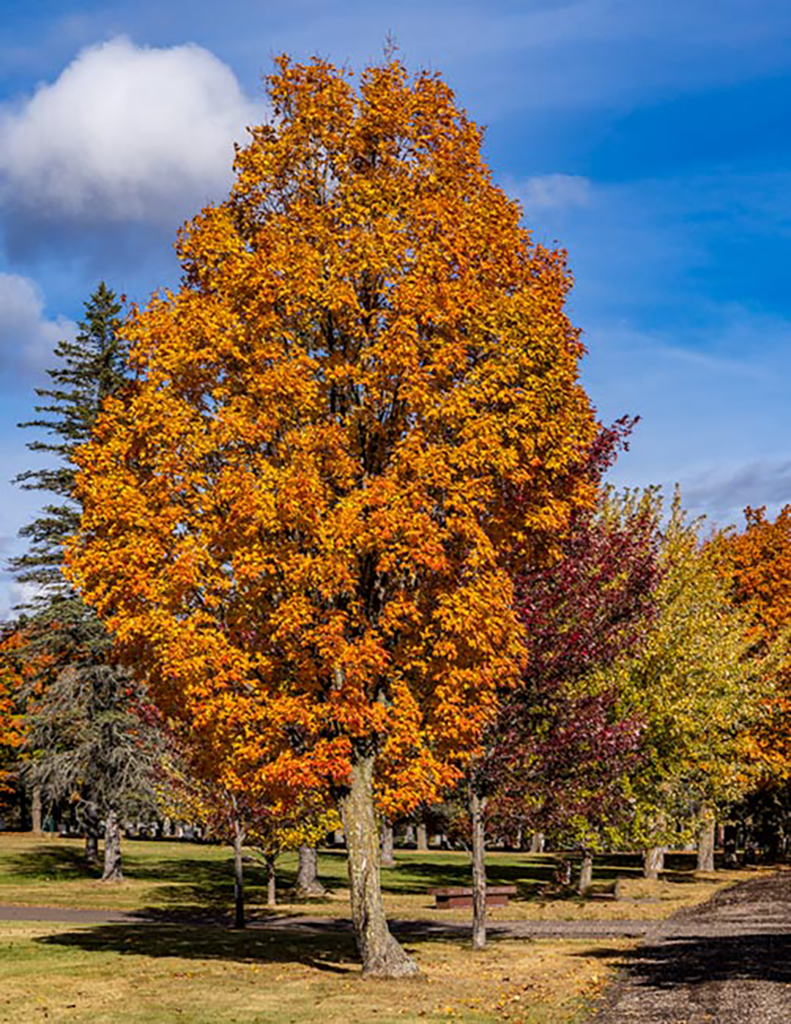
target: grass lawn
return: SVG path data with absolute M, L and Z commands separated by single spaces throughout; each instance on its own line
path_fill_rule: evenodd
M 636 944 L 628 940 L 586 941 L 496 940 L 483 953 L 474 955 L 467 942 L 431 939 L 407 943 L 422 968 L 422 979 L 387 983 L 362 981 L 351 937 L 345 933 L 235 932 L 222 925 L 195 924 L 194 917 L 227 918 L 232 902 L 231 856 L 225 847 L 173 842 L 125 842 L 124 847 L 126 882 L 105 886 L 83 864 L 80 840 L 0 834 L 0 904 L 148 911 L 149 921 L 94 925 L 0 922 L 0 1021 L 182 1022 L 248 1022 L 348 1024 L 405 1021 L 528 1022 L 532 1023 L 580 1021 L 621 955 Z M 520 897 L 508 907 L 492 910 L 490 919 L 656 918 L 711 896 L 718 888 L 749 873 L 718 873 L 717 879 L 693 876 L 690 858 L 676 857 L 663 883 L 644 883 L 639 877 L 639 859 L 625 856 L 604 858 L 595 877 L 604 884 L 620 875 L 625 901 L 550 899 L 541 891 L 553 873 L 553 857 L 495 853 L 487 860 L 492 883 L 516 883 Z M 428 891 L 434 885 L 467 883 L 470 867 L 464 854 L 399 852 L 397 867 L 383 870 L 385 899 L 390 917 L 468 921 L 469 911 L 436 911 Z M 344 856 L 339 850 L 320 854 L 320 876 L 333 891 L 325 901 L 287 902 L 297 863 L 293 854 L 279 861 L 281 914 L 348 917 Z M 266 915 L 263 871 L 253 864 L 248 869 L 248 897 L 254 919 Z M 183 924 L 157 919 L 157 915 L 183 918 Z
M 229 847 L 182 842 L 125 841 L 123 848 L 125 881 L 112 886 L 98 882 L 100 872 L 85 868 L 81 840 L 0 832 L 0 904 L 57 906 L 130 911 L 145 910 L 171 916 L 229 915 L 233 898 L 232 858 Z M 633 855 L 609 855 L 596 864 L 593 881 L 604 886 L 620 877 L 622 901 L 582 900 L 574 897 L 556 898 L 544 892 L 554 872 L 555 856 L 496 852 L 487 854 L 487 873 L 490 884 L 516 884 L 520 896 L 506 907 L 490 909 L 491 920 L 662 919 L 677 909 L 704 901 L 722 886 L 750 875 L 744 872 L 720 872 L 711 876 L 694 875 L 694 855 L 672 854 L 664 882 L 648 883 L 642 879 L 640 858 Z M 437 886 L 470 884 L 469 857 L 461 852 L 431 852 L 397 851 L 397 867 L 381 870 L 386 909 L 391 916 L 446 921 L 467 921 L 467 910 L 436 910 L 429 889 Z M 296 854 L 285 854 L 278 861 L 278 911 L 281 915 L 348 916 L 345 854 L 339 850 L 322 850 L 319 859 L 319 874 L 330 891 L 327 899 L 292 902 L 289 893 L 296 876 Z M 264 871 L 255 863 L 246 864 L 246 898 L 253 916 L 267 915 Z
M 252 931 L 241 934 L 218 928 L 145 924 L 85 926 L 0 923 L 0 1022 L 68 1021 L 96 1024 L 181 1021 L 196 1024 L 243 1022 L 358 1024 L 432 1021 L 564 1023 L 583 1019 L 586 1002 L 600 990 L 611 962 L 634 943 L 498 941 L 476 955 L 465 944 L 440 941 L 407 944 L 421 966 L 421 979 L 397 982 L 362 981 L 350 936 L 292 937 Z

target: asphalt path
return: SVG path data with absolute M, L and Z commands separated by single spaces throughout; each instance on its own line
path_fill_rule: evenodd
M 229 927 L 231 919 L 225 916 L 173 915 L 163 911 L 126 912 L 102 910 L 87 910 L 62 907 L 0 905 L 0 921 L 56 922 L 77 924 L 132 923 L 195 924 Z M 609 921 L 522 921 L 490 922 L 486 931 L 491 938 L 574 938 L 647 937 L 656 930 L 656 922 L 623 920 Z M 246 926 L 252 929 L 287 931 L 316 934 L 327 931 L 350 931 L 352 926 L 349 918 L 303 915 L 258 917 L 250 916 Z M 471 929 L 469 923 L 403 919 L 390 922 L 391 930 L 397 934 L 417 937 L 421 935 L 469 937 Z
M 627 960 L 620 977 L 607 994 L 604 1005 L 592 1019 L 595 1024 L 655 1024 L 791 1024 L 791 870 L 755 879 L 720 892 L 705 905 L 680 913 L 657 927 Z

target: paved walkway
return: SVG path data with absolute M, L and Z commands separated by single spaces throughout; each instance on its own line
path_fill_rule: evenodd
M 618 982 L 610 990 L 606 1003 L 593 1019 L 597 1024 L 737 1024 L 789 1024 L 791 1020 L 791 872 L 784 872 L 746 882 L 718 894 L 710 902 L 661 923 L 629 959 Z
M 624 920 L 610 921 L 522 921 L 490 921 L 486 930 L 490 937 L 537 938 L 574 938 L 647 937 L 656 930 L 657 922 Z M 205 916 L 185 917 L 170 916 L 164 911 L 156 913 L 77 909 L 62 907 L 0 905 L 0 920 L 56 922 L 80 924 L 125 923 L 202 924 L 224 926 L 230 925 L 230 918 Z M 328 931 L 351 931 L 351 919 L 301 915 L 287 916 L 283 915 L 249 920 L 248 927 L 254 929 L 291 931 L 315 934 Z M 400 920 L 390 921 L 391 930 L 397 934 L 417 937 L 421 935 L 432 936 L 469 937 L 470 925 L 465 922 L 446 922 L 434 920 Z

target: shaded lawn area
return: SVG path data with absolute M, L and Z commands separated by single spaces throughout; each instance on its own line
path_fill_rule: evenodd
M 234 899 L 231 851 L 225 846 L 172 841 L 124 841 L 124 882 L 116 885 L 99 883 L 99 872 L 84 865 L 81 840 L 0 833 L 0 904 L 37 905 L 144 912 L 153 917 L 228 919 Z M 640 877 L 640 857 L 620 853 L 597 859 L 595 879 L 605 888 L 620 876 L 626 901 L 581 900 L 572 894 L 554 894 L 547 891 L 556 867 L 556 856 L 493 852 L 486 857 L 490 884 L 516 884 L 519 897 L 507 906 L 490 910 L 491 920 L 548 919 L 655 919 L 707 898 L 723 885 L 745 877 L 745 872 L 719 872 L 717 877 L 697 878 L 690 869 L 695 864 L 692 855 L 674 855 L 673 871 L 660 883 L 645 883 Z M 382 869 L 382 882 L 387 911 L 392 917 L 421 918 L 456 922 L 469 920 L 468 910 L 436 910 L 429 889 L 438 886 L 470 884 L 470 865 L 466 853 L 441 851 L 397 851 L 397 867 Z M 290 892 L 296 877 L 296 854 L 284 854 L 278 861 L 278 913 L 335 917 L 348 915 L 345 853 L 340 850 L 322 850 L 319 859 L 320 877 L 330 891 L 326 898 L 295 902 Z M 246 899 L 253 917 L 268 916 L 264 870 L 257 862 L 246 864 Z
M 98 1024 L 145 1022 L 268 1022 L 272 1024 L 307 1024 L 321 1018 L 323 1024 L 393 1024 L 405 1021 L 462 1021 L 466 1024 L 506 1021 L 527 1024 L 570 1024 L 581 1019 L 600 992 L 612 964 L 635 945 L 627 940 L 598 943 L 578 941 L 494 941 L 483 953 L 473 953 L 465 943 L 423 939 L 405 943 L 421 967 L 421 978 L 394 982 L 363 982 L 350 935 L 339 933 L 308 935 L 159 924 L 111 924 L 89 927 L 0 923 L 0 1021 L 65 1021 Z
M 0 833 L 0 903 L 140 911 L 146 918 L 138 922 L 94 925 L 0 922 L 0 1021 L 184 1022 L 263 1022 L 301 1024 L 316 1020 L 319 1006 L 322 1024 L 454 1020 L 475 1024 L 508 1020 L 528 1024 L 566 1024 L 583 1019 L 617 961 L 635 947 L 633 940 L 516 940 L 494 937 L 483 954 L 472 953 L 466 940 L 408 930 L 404 942 L 421 965 L 422 979 L 383 983 L 362 981 L 351 934 L 328 923 L 315 931 L 290 929 L 233 931 L 228 928 L 233 892 L 231 855 L 226 847 L 182 842 L 125 842 L 125 883 L 105 886 L 83 862 L 81 840 Z M 554 873 L 555 857 L 497 852 L 487 857 L 491 882 L 517 884 L 521 898 L 490 913 L 490 920 L 664 917 L 680 906 L 694 904 L 748 872 L 697 878 L 678 859 L 666 881 L 648 884 L 639 878 L 640 858 L 623 854 L 601 859 L 596 876 L 605 883 L 626 876 L 625 889 L 636 898 L 648 896 L 645 904 L 549 897 L 541 892 Z M 469 882 L 469 861 L 464 853 L 398 851 L 396 867 L 382 872 L 388 914 L 395 918 L 467 923 L 470 911 L 435 911 L 428 890 L 434 886 Z M 321 851 L 320 876 L 333 890 L 325 900 L 283 903 L 277 913 L 332 918 L 348 918 L 345 857 L 342 851 Z M 247 865 L 248 893 L 253 918 L 266 916 L 264 876 L 258 865 Z M 279 861 L 280 898 L 285 898 L 295 879 L 296 857 L 291 853 Z

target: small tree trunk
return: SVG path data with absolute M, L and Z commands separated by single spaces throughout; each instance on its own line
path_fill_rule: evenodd
M 120 824 L 117 813 L 113 810 L 107 810 L 105 821 L 104 866 L 101 882 L 119 882 L 123 880 L 121 850 L 121 835 Z
M 419 822 L 416 827 L 416 850 L 419 852 L 428 852 L 428 841 L 427 828 L 424 822 Z
M 545 844 L 545 835 L 541 832 L 534 832 L 531 838 L 530 849 L 530 853 L 537 854 L 541 854 L 544 852 Z
M 415 833 L 415 828 L 413 824 L 410 823 L 406 825 L 404 841 L 407 846 L 410 846 L 416 842 Z
M 99 817 L 97 805 L 92 801 L 86 801 L 83 814 L 85 838 L 85 859 L 88 866 L 93 867 L 97 866 L 99 862 Z
M 40 784 L 36 783 L 32 786 L 31 809 L 31 822 L 32 832 L 37 835 L 42 834 L 42 794 Z
M 266 855 L 265 859 L 267 886 L 267 906 L 273 908 L 277 906 L 276 885 L 276 871 L 275 869 L 276 855 Z
M 239 820 L 235 819 L 233 823 L 234 878 L 234 929 L 245 929 L 245 914 L 244 881 L 242 849 L 245 836 Z
M 391 822 L 384 821 L 381 828 L 380 867 L 394 867 L 396 863 L 394 855 L 394 831 Z
M 715 871 L 714 856 L 715 826 L 715 819 L 713 809 L 705 805 L 701 810 L 697 849 L 697 870 L 711 872 Z
M 643 869 L 644 878 L 655 881 L 659 879 L 659 875 L 664 869 L 665 846 L 654 846 L 646 849 L 644 854 Z
M 578 888 L 579 894 L 584 896 L 591 887 L 593 874 L 593 852 L 584 849 L 580 869 Z
M 314 897 L 326 895 L 326 889 L 318 878 L 317 865 L 317 851 L 315 847 L 303 845 L 299 847 L 298 858 L 298 870 L 295 889 L 296 895 L 300 897 Z
M 373 776 L 374 755 L 366 752 L 357 751 L 351 768 L 350 787 L 341 802 L 341 812 L 347 844 L 351 910 L 356 941 L 361 958 L 364 976 L 391 978 L 417 974 L 417 966 L 391 934 L 387 925 L 381 893 L 379 870 L 379 838 L 374 809 Z
M 477 793 L 471 785 L 470 790 L 469 804 L 472 827 L 472 882 L 473 896 L 472 947 L 475 951 L 486 947 L 486 876 L 485 853 L 485 827 L 484 814 L 486 803 L 486 798 Z

